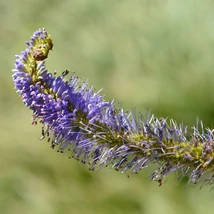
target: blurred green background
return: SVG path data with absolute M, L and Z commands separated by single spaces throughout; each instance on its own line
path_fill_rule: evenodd
M 0 110 L 0 213 L 5 214 L 63 214 L 72 213 L 94 214 L 98 213 L 109 214 L 138 214 L 166 213 L 175 214 L 181 213 L 208 214 L 213 213 L 213 202 L 214 192 L 208 187 L 200 190 L 198 185 L 194 188 L 177 181 L 175 174 L 160 188 L 157 183 L 149 181 L 149 176 L 152 172 L 152 167 L 128 178 L 124 175 L 108 169 L 104 169 L 98 173 L 89 171 L 85 166 L 74 160 L 70 160 L 50 149 L 48 143 L 39 140 L 41 132 L 40 127 L 31 127 L 31 112 L 22 104 L 21 100 L 15 92 L 11 78 L 15 55 L 26 48 L 24 41 L 28 40 L 32 33 L 39 28 L 45 27 L 52 36 L 55 46 L 47 62 L 47 67 L 51 72 L 56 69 L 59 73 L 67 69 L 74 72 L 84 80 L 89 78 L 89 83 L 97 89 L 102 88 L 107 100 L 116 99 L 127 110 L 133 107 L 145 114 L 150 110 L 158 117 L 166 117 L 173 118 L 188 125 L 190 132 L 198 117 L 203 120 L 206 126 L 213 127 L 214 105 L 214 67 L 214 2 L 210 0 L 110 0 L 66 0 L 62 1 L 40 0 L 0 0 Z

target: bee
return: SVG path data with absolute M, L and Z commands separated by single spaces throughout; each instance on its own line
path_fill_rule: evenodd
M 34 50 L 33 51 L 33 58 L 37 61 L 42 61 L 47 58 L 47 55 L 44 55 L 44 54 L 41 49 L 37 48 Z

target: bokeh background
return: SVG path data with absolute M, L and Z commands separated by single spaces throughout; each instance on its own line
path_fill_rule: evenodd
M 203 1 L 198 0 L 82 0 L 0 0 L 0 176 L 0 214 L 66 214 L 71 213 L 94 214 L 98 213 L 109 214 L 138 214 L 166 213 L 175 214 L 181 213 L 208 214 L 213 213 L 214 191 L 209 191 L 211 187 L 204 188 L 185 186 L 185 182 L 179 182 L 174 174 L 161 188 L 157 183 L 148 180 L 153 167 L 143 170 L 137 175 L 133 175 L 129 178 L 125 175 L 106 168 L 99 172 L 90 172 L 84 165 L 59 154 L 55 150 L 51 150 L 48 143 L 39 140 L 41 132 L 40 127 L 31 127 L 31 112 L 22 104 L 21 100 L 14 91 L 11 76 L 15 55 L 26 47 L 24 43 L 38 28 L 45 27 L 52 36 L 55 46 L 47 61 L 47 67 L 51 71 L 56 70 L 60 73 L 66 69 L 73 71 L 84 80 L 89 78 L 89 83 L 97 89 L 102 88 L 107 100 L 116 99 L 127 111 L 133 107 L 145 115 L 151 110 L 157 117 L 170 117 L 189 126 L 189 132 L 196 121 L 196 117 L 201 118 L 206 126 L 213 127 L 214 107 L 214 2 L 210 0 Z

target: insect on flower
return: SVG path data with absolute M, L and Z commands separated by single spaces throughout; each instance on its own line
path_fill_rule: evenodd
M 46 54 L 45 56 L 42 50 L 38 48 L 37 47 L 34 51 L 33 49 L 33 58 L 37 61 L 42 61 L 47 58 Z

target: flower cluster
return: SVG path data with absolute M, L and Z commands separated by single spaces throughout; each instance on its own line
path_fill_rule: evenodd
M 42 125 L 42 134 L 41 139 L 47 138 L 48 143 L 50 140 L 51 148 L 55 148 L 62 153 L 67 152 L 69 157 L 72 157 L 88 165 L 91 170 L 98 169 L 108 165 L 117 170 L 123 172 L 137 173 L 142 169 L 153 163 L 157 163 L 157 168 L 151 176 L 151 180 L 155 180 L 161 185 L 164 178 L 173 172 L 179 171 L 181 178 L 184 176 L 189 176 L 189 182 L 196 183 L 202 180 L 203 184 L 212 184 L 214 180 L 214 139 L 213 130 L 207 129 L 204 132 L 203 124 L 200 125 L 201 131 L 195 126 L 191 135 L 187 132 L 187 128 L 182 125 L 178 125 L 175 121 L 171 120 L 168 122 L 163 118 L 157 119 L 152 115 L 145 118 L 140 114 L 136 115 L 119 108 L 113 102 L 106 102 L 100 92 L 95 92 L 92 87 L 88 87 L 88 82 L 83 82 L 73 74 L 67 82 L 64 77 L 69 73 L 68 69 L 59 76 L 48 72 L 45 67 L 45 59 L 47 59 L 49 52 L 54 47 L 50 36 L 45 29 L 40 29 L 34 33 L 29 42 L 26 42 L 28 48 L 16 56 L 15 67 L 13 70 L 13 79 L 16 90 L 22 98 L 24 104 L 33 111 L 33 117 L 32 124 L 37 124 L 38 120 Z

